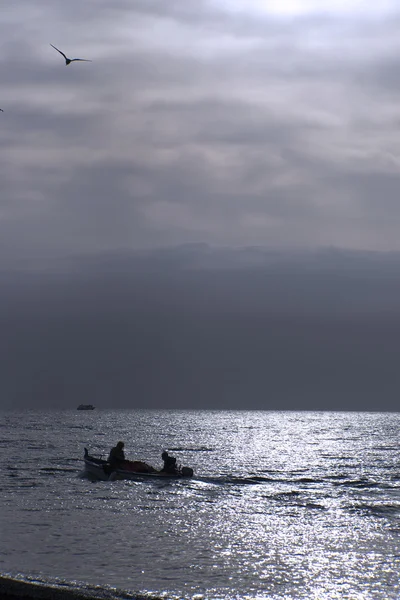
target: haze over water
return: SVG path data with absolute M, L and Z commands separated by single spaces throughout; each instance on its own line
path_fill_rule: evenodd
M 0 432 L 3 492 L 0 501 L 0 572 L 51 581 L 58 578 L 73 586 L 94 584 L 138 592 L 164 593 L 166 598 L 191 598 L 198 593 L 205 598 L 249 598 L 326 600 L 334 598 L 391 599 L 399 598 L 400 544 L 399 540 L 400 482 L 398 437 L 399 413 L 361 413 L 209 411 L 159 411 L 99 410 L 84 412 L 70 411 L 2 412 Z M 166 482 L 91 482 L 82 475 L 84 445 L 95 455 L 106 454 L 117 439 L 124 439 L 129 458 L 140 458 L 156 466 L 161 464 L 160 452 L 166 447 L 178 458 L 178 462 L 195 468 L 194 480 Z

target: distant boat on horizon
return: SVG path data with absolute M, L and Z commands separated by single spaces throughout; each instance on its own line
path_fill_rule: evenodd
M 95 408 L 95 406 L 91 404 L 80 404 L 77 408 L 77 410 L 94 410 Z

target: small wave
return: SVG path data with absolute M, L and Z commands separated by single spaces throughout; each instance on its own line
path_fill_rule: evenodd
M 31 488 L 35 488 L 40 487 L 43 485 L 39 483 L 32 480 L 25 483 L 19 483 L 18 486 L 19 489 L 23 488 L 27 488 L 27 489 Z
M 306 502 L 304 505 L 305 508 L 309 509 L 324 510 L 324 511 L 328 509 L 324 506 L 320 504 L 312 502 Z
M 309 500 L 302 498 L 302 494 L 298 491 L 292 490 L 288 492 L 282 492 L 274 494 L 269 499 L 279 502 L 281 502 L 287 505 L 295 506 L 300 508 L 304 508 L 310 510 L 328 510 L 325 506 L 319 503 Z
M 338 482 L 333 482 L 333 485 L 338 486 L 348 487 L 365 488 L 371 488 L 382 487 L 382 484 L 372 481 L 361 479 L 359 480 L 350 480 Z
M 349 509 L 351 513 L 352 512 L 359 512 L 368 513 L 374 516 L 381 517 L 386 517 L 395 516 L 400 513 L 400 506 L 396 505 L 388 504 L 383 504 L 381 505 L 377 504 L 373 505 L 361 503 L 353 506 Z
M 43 450 L 47 451 L 51 450 L 55 450 L 56 447 L 52 444 L 46 444 L 30 444 L 26 446 L 26 449 L 29 450 Z
M 255 475 L 257 474 L 251 475 L 243 477 L 230 475 L 212 478 L 205 478 L 207 477 L 197 478 L 204 481 L 210 479 L 219 483 L 238 484 L 258 484 L 267 483 L 295 484 L 301 484 L 308 483 L 313 484 L 320 483 L 324 483 L 325 479 L 302 477 L 298 478 L 294 477 L 274 477 Z
M 400 528 L 393 526 L 395 527 L 390 527 L 385 531 L 388 531 L 395 534 L 400 535 Z
M 216 476 L 214 477 L 200 476 L 190 479 L 190 481 L 198 481 L 211 484 L 218 485 L 261 485 L 259 484 L 274 482 L 275 480 L 271 478 L 255 476 L 256 477 L 241 477 L 229 475 L 223 476 Z
M 309 471 L 309 469 L 307 468 L 302 468 L 298 469 L 295 469 L 288 472 L 292 475 L 295 475 L 301 473 L 305 473 Z M 282 473 L 286 471 L 281 470 L 277 470 L 275 471 L 270 471 L 273 472 Z
M 39 471 L 46 472 L 50 474 L 56 472 L 71 472 L 75 473 L 76 471 L 76 469 L 68 468 L 48 467 L 43 467 L 39 469 Z
M 226 482 L 226 483 L 238 485 L 249 485 L 260 484 L 273 481 L 273 479 L 264 477 L 260 477 L 256 476 L 257 477 L 227 477 Z
M 300 496 L 300 492 L 295 490 L 290 490 L 292 491 L 276 493 L 271 497 L 274 499 L 279 500 L 291 498 Z
M 275 482 L 276 480 L 272 478 L 261 476 L 248 476 L 244 477 L 229 475 L 219 477 L 217 482 L 232 485 L 259 485 L 259 484 Z
M 272 482 L 276 481 L 275 479 L 267 476 L 252 475 L 249 477 L 245 479 L 249 480 L 262 483 L 265 482 Z
M 214 448 L 204 447 L 202 446 L 197 448 L 177 447 L 172 447 L 168 448 L 169 453 L 170 452 L 214 452 L 215 450 Z

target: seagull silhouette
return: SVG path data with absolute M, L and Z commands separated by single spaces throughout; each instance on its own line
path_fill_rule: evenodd
M 68 66 L 71 62 L 78 61 L 88 62 L 92 62 L 92 61 L 87 59 L 75 58 L 71 59 L 67 57 L 64 53 L 54 46 L 55 45 L 50 44 L 51 46 L 63 56 L 66 62 L 66 66 Z

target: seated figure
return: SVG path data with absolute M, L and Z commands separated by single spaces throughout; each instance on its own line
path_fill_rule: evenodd
M 112 448 L 109 455 L 108 460 L 112 469 L 121 468 L 125 461 L 125 456 L 123 448 L 124 448 L 124 442 L 119 441 L 116 446 Z
M 164 463 L 162 470 L 162 472 L 167 473 L 176 474 L 178 471 L 176 458 L 168 455 L 169 454 L 165 451 L 164 451 L 161 456 Z

